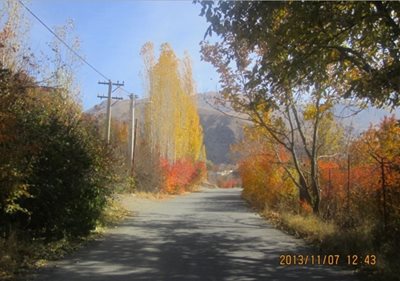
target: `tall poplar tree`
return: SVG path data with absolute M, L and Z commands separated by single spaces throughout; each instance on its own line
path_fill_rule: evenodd
M 205 152 L 203 142 L 203 134 L 199 116 L 197 110 L 195 98 L 195 87 L 193 79 L 190 59 L 187 54 L 183 60 L 179 60 L 172 49 L 170 45 L 166 43 L 161 46 L 159 58 L 155 62 L 153 51 L 153 45 L 147 42 L 142 49 L 142 56 L 144 61 L 146 74 L 145 80 L 148 98 L 149 100 L 146 107 L 146 128 L 147 138 L 151 147 L 151 151 L 159 157 L 173 163 L 180 159 L 189 159 L 195 162 L 205 160 Z

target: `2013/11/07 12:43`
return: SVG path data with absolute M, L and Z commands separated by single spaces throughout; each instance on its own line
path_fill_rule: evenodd
M 299 266 L 306 265 L 337 265 L 344 264 L 356 266 L 361 264 L 366 265 L 375 266 L 377 263 L 377 259 L 376 255 L 370 254 L 372 255 L 367 255 L 363 256 L 359 255 L 347 255 L 344 257 L 338 254 L 328 255 L 300 255 L 287 254 L 285 255 L 279 255 L 279 266 L 301 265 Z

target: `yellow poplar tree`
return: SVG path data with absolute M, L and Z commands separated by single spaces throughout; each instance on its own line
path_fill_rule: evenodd
M 203 134 L 199 116 L 196 108 L 195 86 L 192 75 L 192 69 L 189 56 L 186 53 L 183 60 L 179 60 L 169 44 L 165 43 L 161 46 L 159 58 L 157 62 L 154 60 L 153 47 L 152 43 L 146 43 L 142 49 L 142 54 L 145 66 L 146 74 L 146 89 L 149 101 L 146 107 L 146 121 L 147 135 L 153 152 L 172 163 L 179 159 L 190 159 L 195 162 L 198 161 L 205 161 L 205 151 L 203 143 Z

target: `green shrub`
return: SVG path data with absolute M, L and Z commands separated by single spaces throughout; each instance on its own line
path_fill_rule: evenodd
M 115 170 L 119 168 L 116 157 L 110 147 L 104 145 L 94 121 L 84 115 L 77 104 L 63 90 L 39 88 L 28 76 L 21 74 L 14 74 L 7 70 L 0 68 L 0 182 L 1 188 L 0 193 L 0 237 L 7 238 L 10 234 L 12 228 L 28 233 L 33 237 L 42 237 L 54 239 L 84 235 L 94 229 L 111 191 L 111 183 L 116 182 Z

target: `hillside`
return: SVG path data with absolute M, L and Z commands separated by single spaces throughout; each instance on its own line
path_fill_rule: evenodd
M 213 108 L 207 101 L 214 93 L 198 94 L 197 99 L 198 110 L 202 127 L 204 132 L 204 143 L 206 148 L 207 158 L 209 160 L 216 164 L 234 163 L 230 151 L 230 146 L 242 138 L 243 127 L 245 123 L 244 121 L 225 114 Z M 120 100 L 112 102 L 112 118 L 123 121 L 129 121 L 129 100 Z M 105 115 L 106 109 L 106 101 L 104 101 L 88 110 L 87 113 L 97 116 L 102 117 Z M 136 104 L 136 117 L 139 121 L 143 119 L 143 111 L 146 100 L 144 99 L 139 99 Z
M 216 164 L 228 164 L 234 162 L 233 156 L 230 151 L 231 145 L 241 140 L 243 133 L 243 128 L 246 123 L 244 120 L 233 117 L 236 113 L 232 112 L 225 114 L 219 111 L 212 106 L 215 93 L 214 92 L 202 93 L 197 95 L 197 104 L 201 122 L 204 133 L 204 141 L 208 160 Z M 337 106 L 335 110 L 337 116 L 342 116 L 338 119 L 345 127 L 352 127 L 355 134 L 358 134 L 367 129 L 372 124 L 377 124 L 382 120 L 384 116 L 395 114 L 398 118 L 400 114 L 399 110 L 392 112 L 382 109 L 368 108 L 353 116 L 345 118 L 344 117 L 352 115 L 352 111 L 341 106 Z M 122 121 L 129 121 L 129 100 L 120 100 L 112 102 L 112 117 Z M 106 111 L 106 101 L 104 101 L 88 110 L 87 113 L 97 116 L 104 116 Z M 139 121 L 143 119 L 143 110 L 146 99 L 139 99 L 136 104 L 136 117 Z

